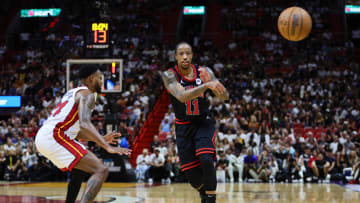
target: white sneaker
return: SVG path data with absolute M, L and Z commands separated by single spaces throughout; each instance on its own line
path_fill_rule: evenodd
M 165 183 L 165 179 L 161 179 L 161 183 L 164 184 Z
M 331 177 L 329 173 L 328 175 L 327 175 L 325 180 L 330 180 Z
M 166 179 L 166 184 L 171 184 L 171 179 L 169 178 Z
M 238 181 L 239 183 L 243 183 L 243 179 L 239 179 Z
M 234 179 L 230 179 L 230 183 L 234 183 Z
M 151 178 L 149 178 L 148 181 L 149 184 L 153 184 L 153 179 Z

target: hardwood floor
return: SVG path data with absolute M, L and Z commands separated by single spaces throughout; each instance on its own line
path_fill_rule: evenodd
M 244 184 L 218 184 L 217 193 L 217 203 L 244 202 L 341 202 L 360 202 L 360 193 L 334 184 L 265 184 L 255 183 L 253 184 L 248 183 Z M 101 191 L 98 195 L 96 201 L 101 202 L 105 201 L 114 203 L 118 202 L 125 203 L 183 203 L 200 203 L 199 195 L 187 184 L 154 185 L 150 186 L 146 184 L 130 183 L 105 183 Z M 14 183 L 0 182 L 0 203 L 20 202 L 31 203 L 35 202 L 48 203 L 57 203 L 64 202 L 67 183 L 60 182 L 32 183 Z M 79 197 L 83 194 L 81 190 Z M 84 184 L 82 189 L 86 186 Z

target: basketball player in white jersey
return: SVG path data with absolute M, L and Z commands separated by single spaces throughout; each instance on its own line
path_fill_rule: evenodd
M 110 153 L 114 153 L 130 155 L 131 150 L 110 146 L 98 132 L 91 122 L 91 112 L 94 107 L 95 99 L 94 93 L 100 93 L 102 84 L 100 71 L 94 66 L 87 66 L 80 69 L 78 76 L 84 86 L 69 90 L 62 98 L 61 102 L 53 110 L 51 114 L 36 135 L 35 142 L 38 151 L 53 162 L 58 168 L 64 171 L 70 171 L 74 168 L 87 172 L 91 175 L 87 183 L 86 188 L 80 202 L 92 202 L 100 190 L 103 183 L 106 179 L 108 175 L 108 170 L 98 158 L 93 153 L 89 151 L 75 139 L 80 139 L 92 141 Z

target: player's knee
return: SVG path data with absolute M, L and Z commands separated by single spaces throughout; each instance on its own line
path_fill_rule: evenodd
M 198 157 L 200 158 L 201 165 L 203 169 L 203 171 L 210 170 L 214 170 L 214 167 L 213 154 L 202 154 Z
M 199 168 L 192 168 L 194 169 L 190 169 L 185 171 L 184 172 L 192 187 L 196 189 L 200 187 L 202 184 L 202 176 L 201 172 Z
M 104 177 L 105 180 L 107 178 L 109 173 L 109 169 L 103 165 L 101 167 L 100 165 L 96 171 L 96 173 L 97 173 Z

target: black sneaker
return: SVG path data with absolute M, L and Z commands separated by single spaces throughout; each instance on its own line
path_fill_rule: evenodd
M 210 194 L 212 195 L 208 194 L 206 196 L 206 203 L 216 203 L 216 194 Z
M 206 194 L 204 189 L 203 191 L 203 187 L 199 192 L 200 193 L 201 203 L 206 203 Z
M 206 194 L 201 194 L 200 192 L 201 203 L 207 203 L 206 198 Z

